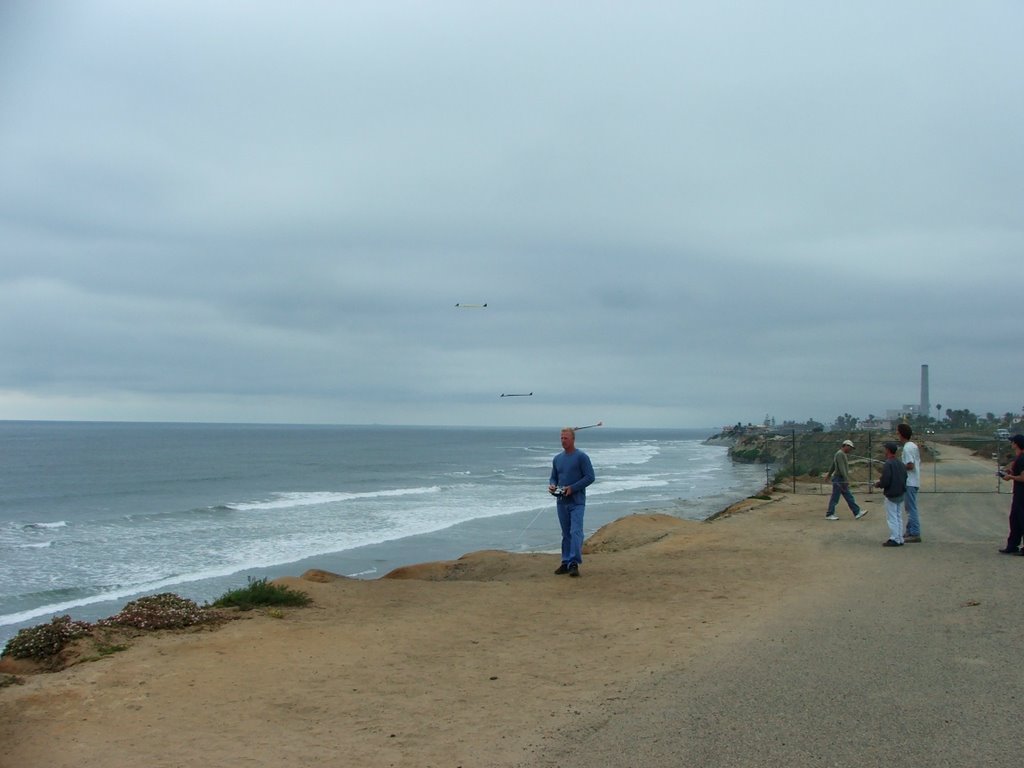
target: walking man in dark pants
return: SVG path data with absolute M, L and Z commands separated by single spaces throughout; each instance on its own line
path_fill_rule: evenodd
M 857 520 L 867 513 L 861 509 L 849 489 L 850 481 L 850 474 L 847 455 L 854 446 L 853 442 L 848 439 L 844 441 L 835 455 L 832 465 L 825 478 L 831 478 L 832 486 L 832 491 L 825 520 L 833 521 L 838 520 L 835 511 L 840 495 L 844 499 Z

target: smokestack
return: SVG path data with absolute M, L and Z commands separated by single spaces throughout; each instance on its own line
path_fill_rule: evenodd
M 921 365 L 921 381 L 920 404 L 920 414 L 925 417 L 930 417 L 929 384 L 929 373 L 927 364 Z

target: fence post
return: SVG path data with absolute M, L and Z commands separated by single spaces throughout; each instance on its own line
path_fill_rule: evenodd
M 873 493 L 874 484 L 872 480 L 873 476 L 873 433 L 869 431 L 868 434 L 868 466 L 867 491 L 869 495 Z
M 796 457 L 796 448 L 797 444 L 796 437 L 796 432 L 794 428 L 792 431 L 792 452 L 791 450 L 792 458 L 792 481 L 793 493 L 795 496 L 797 489 L 796 470 L 797 466 Z
M 993 454 L 996 466 L 995 490 L 997 494 L 1000 492 L 1002 479 L 998 472 L 1000 468 L 999 462 L 1000 454 L 999 448 L 1000 442 L 997 437 L 995 441 Z
M 937 474 L 938 454 L 933 447 L 931 450 L 933 461 L 933 492 L 937 493 Z

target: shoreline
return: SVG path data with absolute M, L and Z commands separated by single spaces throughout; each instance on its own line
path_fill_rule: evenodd
M 284 578 L 315 569 L 365 580 L 383 579 L 390 571 L 424 562 L 452 559 L 476 550 L 493 549 L 509 552 L 545 553 L 558 550 L 559 533 L 554 513 L 543 509 L 537 514 L 532 511 L 466 521 L 442 530 L 385 541 L 336 552 L 315 555 L 276 565 L 250 568 L 223 576 L 205 577 L 160 588 L 133 592 L 124 596 L 60 608 L 0 627 L 0 648 L 21 629 L 48 622 L 54 616 L 71 615 L 72 619 L 92 622 L 116 614 L 128 601 L 159 592 L 171 592 L 203 604 L 211 602 L 229 590 L 244 586 L 248 579 L 270 579 Z M 680 519 L 712 519 L 749 496 L 745 496 L 720 507 L 718 501 L 733 497 L 728 491 L 716 495 L 650 504 L 642 502 L 588 505 L 587 530 L 591 533 L 616 519 L 638 513 L 661 512 L 675 516 L 689 510 L 718 509 L 701 518 L 680 517 Z
M 549 548 L 559 537 L 551 524 L 548 538 L 530 539 L 549 517 L 546 513 L 522 536 L 532 517 L 510 517 L 517 510 L 537 510 L 548 503 L 545 467 L 557 449 L 557 428 L 401 428 L 392 434 L 361 427 L 274 428 L 249 425 L 188 425 L 168 429 L 161 425 L 84 424 L 66 432 L 63 425 L 20 427 L 6 436 L 35 448 L 11 467 L 2 541 L 7 549 L 0 612 L 8 619 L 0 637 L 63 613 L 87 620 L 117 613 L 125 601 L 165 590 L 203 602 L 246 584 L 246 576 L 276 578 L 314 566 L 372 579 L 398 566 L 493 547 L 514 551 Z M 699 445 L 710 430 L 685 428 L 641 429 L 610 427 L 586 432 L 588 446 L 609 456 L 607 483 L 590 501 L 590 518 L 603 500 L 652 500 L 699 497 L 739 485 L 744 492 L 750 473 L 731 465 L 724 450 Z M 31 470 L 46 457 L 65 467 L 56 484 L 33 495 L 38 479 Z M 494 527 L 506 530 L 486 541 L 470 541 L 473 525 L 458 522 L 478 515 L 496 515 Z M 171 473 L 153 456 L 171 456 L 179 470 Z M 100 457 L 87 447 L 100 442 L 104 447 L 102 467 L 92 466 Z M 392 544 L 419 536 L 426 545 Z M 396 458 L 391 442 L 400 438 L 404 449 Z M 249 455 L 254 444 L 260 445 L 258 463 Z M 435 526 L 447 531 L 436 536 L 427 531 Z M 124 473 L 97 470 L 123 466 Z
M 161 659 L 160 686 L 171 683 L 169 676 L 183 675 L 195 684 L 206 684 L 213 709 L 230 704 L 234 677 L 250 665 L 282 660 L 294 651 L 312 652 L 314 659 L 341 645 L 341 656 L 362 669 L 347 666 L 346 675 L 383 673 L 387 667 L 380 656 L 405 659 L 422 656 L 423 647 L 437 646 L 428 663 L 433 686 L 443 687 L 450 655 L 442 649 L 455 637 L 490 636 L 489 642 L 500 642 L 501 636 L 522 635 L 501 615 L 511 593 L 517 593 L 511 603 L 527 614 L 526 623 L 561 621 L 561 614 L 548 612 L 565 586 L 610 585 L 609 578 L 643 550 L 682 535 L 714 530 L 733 517 L 771 503 L 746 497 L 704 520 L 688 520 L 653 510 L 635 511 L 600 527 L 586 539 L 584 578 L 570 581 L 549 574 L 557 553 L 481 550 L 450 559 L 400 565 L 377 579 L 354 579 L 316 569 L 274 580 L 312 594 L 313 607 L 289 610 L 276 620 L 269 611 L 253 611 L 216 628 L 147 633 L 132 641 L 125 651 L 53 672 L 26 673 L 31 665 L 1 662 L 0 672 L 18 675 L 20 683 L 0 688 L 0 735 L 8 744 L 22 741 L 16 736 L 40 725 L 21 723 L 17 702 L 22 695 L 39 696 L 53 703 L 75 690 L 95 690 L 96 695 L 113 695 L 113 678 L 148 687 L 156 658 Z M 158 698 L 171 697 L 158 706 L 172 718 L 187 717 L 178 696 L 189 696 L 175 683 Z M 350 626 L 353 636 L 326 641 L 310 638 L 326 621 L 333 631 Z M 198 673 L 209 653 L 229 668 L 213 679 Z M 163 765 L 153 754 L 138 758 L 151 765 Z M 377 683 L 352 688 L 353 694 L 375 689 Z M 359 709 L 363 695 L 354 695 L 347 705 Z M 469 640 L 461 649 L 475 651 L 479 640 Z M 55 766 L 63 764 L 47 751 L 46 760 Z M 388 640 L 382 647 L 378 633 L 385 627 Z M 543 638 L 551 630 L 541 628 L 532 642 Z M 366 765 L 389 764 L 375 762 L 366 754 Z M 531 606 L 535 589 L 540 603 Z M 576 629 L 566 636 L 572 638 L 584 630 Z M 623 599 L 619 587 L 613 601 Z M 294 670 L 280 679 L 290 680 Z
M 525 555 L 558 556 L 558 544 L 554 539 L 548 547 L 513 548 L 501 547 L 485 547 L 450 556 L 447 551 L 453 549 L 446 535 L 451 528 L 356 548 L 360 550 L 389 549 L 424 551 L 423 540 L 438 539 L 444 542 L 438 547 L 444 554 L 434 558 L 389 556 L 392 565 L 372 578 L 359 574 L 347 574 L 324 567 L 350 555 L 349 551 L 317 555 L 277 566 L 248 570 L 247 579 L 265 578 L 269 581 L 290 583 L 296 580 L 327 581 L 345 580 L 373 582 L 391 578 L 409 578 L 409 574 L 423 573 L 468 559 L 475 559 L 480 553 L 505 556 Z M 678 499 L 670 506 L 666 504 L 650 506 L 643 502 L 613 505 L 616 509 L 627 508 L 631 510 L 619 515 L 604 513 L 603 524 L 589 525 L 590 535 L 585 538 L 584 553 L 589 554 L 590 541 L 609 528 L 623 527 L 632 519 L 650 518 L 691 523 L 709 523 L 741 513 L 766 502 L 771 487 L 763 486 L 760 490 L 732 502 L 712 514 L 699 518 L 683 517 L 678 514 L 680 507 L 700 505 L 706 498 L 688 500 Z M 93 622 L 117 614 L 129 600 L 154 592 L 137 592 L 124 599 L 108 600 L 87 604 L 92 610 L 70 616 L 73 620 Z M 67 615 L 65 610 L 58 610 L 30 620 L 6 626 L 15 628 L 5 637 L 0 637 L 1 646 L 21 628 L 47 623 L 51 616 Z M 19 668 L 31 671 L 34 665 L 24 664 L 0 659 L 0 673 Z M 452 526 L 457 528 L 488 523 L 494 518 L 481 518 Z M 202 580 L 238 583 L 233 574 L 223 578 Z M 220 591 L 205 598 L 207 604 L 224 592 Z M 189 590 L 166 590 L 183 597 L 194 598 L 180 594 Z M 558 535 L 555 522 L 550 535 Z M 507 517 L 525 516 L 532 513 L 518 513 Z

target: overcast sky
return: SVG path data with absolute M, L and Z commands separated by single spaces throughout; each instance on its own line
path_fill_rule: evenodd
M 0 419 L 65 419 L 559 426 L 603 421 L 610 426 L 705 427 L 737 422 L 877 415 L 919 400 L 920 365 L 930 365 L 931 404 L 1000 414 L 1024 407 L 1024 354 L 1021 343 L 1024 236 L 1024 2 L 737 2 L 266 2 L 95 0 L 71 3 L 6 0 L 0 6 Z

